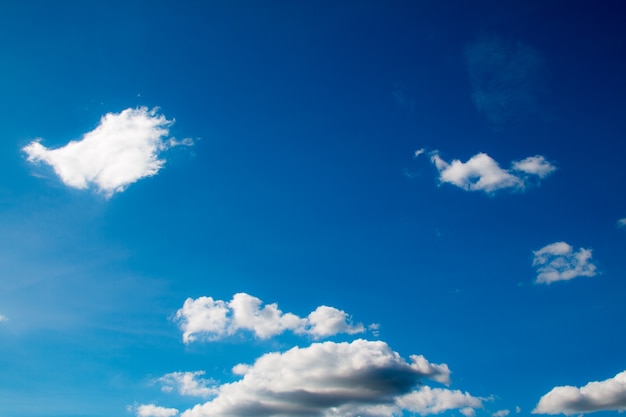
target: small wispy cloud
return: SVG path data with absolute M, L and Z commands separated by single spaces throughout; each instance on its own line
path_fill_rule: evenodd
M 217 396 L 204 404 L 200 404 L 182 413 L 182 417 L 218 417 L 252 415 L 274 416 L 297 415 L 392 417 L 406 411 L 423 415 L 437 414 L 454 409 L 464 410 L 465 415 L 471 415 L 467 408 L 481 408 L 483 399 L 475 397 L 466 392 L 444 388 L 434 388 L 420 385 L 428 379 L 448 384 L 450 372 L 446 364 L 433 364 L 420 355 L 412 355 L 408 362 L 381 341 L 368 341 L 359 339 L 349 343 L 337 343 L 333 342 L 315 343 L 305 348 L 295 347 L 283 353 L 269 353 L 258 358 L 253 365 L 236 365 L 232 372 L 242 378 L 237 381 L 221 385 Z
M 189 343 L 199 339 L 213 341 L 221 339 L 242 330 L 250 331 L 258 338 L 265 339 L 282 333 L 289 330 L 297 334 L 305 334 L 315 338 L 323 338 L 341 333 L 352 334 L 363 333 L 366 329 L 361 323 L 353 324 L 348 314 L 341 310 L 327 306 L 320 306 L 304 318 L 298 316 L 292 313 L 283 313 L 275 303 L 262 306 L 263 302 L 259 299 L 245 293 L 239 293 L 234 295 L 231 301 L 215 300 L 211 297 L 188 298 L 177 312 L 174 319 L 183 332 L 183 343 Z
M 159 114 L 156 109 L 149 110 L 144 107 L 134 109 L 130 108 L 118 113 L 109 113 L 103 116 L 95 129 L 83 135 L 81 140 L 71 141 L 64 146 L 51 150 L 41 144 L 42 139 L 37 139 L 23 148 L 29 162 L 35 163 L 42 162 L 50 165 L 66 186 L 81 189 L 85 189 L 93 185 L 100 192 L 108 197 L 117 192 L 123 191 L 131 184 L 143 178 L 155 175 L 163 166 L 166 160 L 158 158 L 162 152 L 175 146 L 192 144 L 191 139 L 177 140 L 173 138 L 167 138 L 172 121 Z
M 152 404 L 145 404 L 135 407 L 136 417 L 173 417 L 178 415 L 179 411 L 174 408 L 167 408 L 159 406 Z
M 620 228 L 626 228 L 626 218 L 622 218 L 617 221 L 617 226 Z
M 558 386 L 554 388 L 540 399 L 536 407 L 532 412 L 534 414 L 563 414 L 567 415 L 588 413 L 599 411 L 626 411 L 626 371 L 618 373 L 615 377 L 600 381 L 589 382 L 587 385 L 579 388 L 574 386 Z
M 492 412 L 492 417 L 505 417 L 509 415 L 510 414 L 510 410 L 506 409 L 502 409 L 504 410 L 499 410 L 493 413 Z
M 574 278 L 583 276 L 592 277 L 597 274 L 595 265 L 591 261 L 593 252 L 589 249 L 581 248 L 575 252 L 572 246 L 564 242 L 555 242 L 533 252 L 534 256 L 532 265 L 537 269 L 536 283 L 541 283 L 548 284 L 558 281 L 570 280 Z
M 174 372 L 166 374 L 155 381 L 162 385 L 162 392 L 171 392 L 175 391 L 181 395 L 185 396 L 206 397 L 217 394 L 217 391 L 215 387 L 215 381 L 211 379 L 203 379 L 202 376 L 205 375 L 205 371 L 196 371 L 192 372 Z
M 4 315 L 0 314 L 0 322 L 3 322 L 8 321 L 8 317 L 7 317 Z
M 449 183 L 468 191 L 481 191 L 489 193 L 504 189 L 520 190 L 525 188 L 533 177 L 544 178 L 556 170 L 556 167 L 540 155 L 525 158 L 519 161 L 513 161 L 510 169 L 503 169 L 495 160 L 485 153 L 479 153 L 471 157 L 466 163 L 457 159 L 450 162 L 443 160 L 437 151 L 432 151 L 429 157 L 439 172 L 439 182 L 444 183 Z
M 495 130 L 499 130 L 512 121 L 525 119 L 530 115 L 537 112 L 542 91 L 541 84 L 541 76 L 544 66 L 544 60 L 538 50 L 531 46 L 520 41 L 508 40 L 498 36 L 482 37 L 467 46 L 465 53 L 466 63 L 472 88 L 472 98 L 477 109 L 487 120 Z

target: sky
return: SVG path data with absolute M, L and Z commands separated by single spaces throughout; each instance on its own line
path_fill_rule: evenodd
M 0 110 L 3 116 L 0 156 L 0 417 L 404 417 L 413 416 L 502 417 L 588 414 L 615 416 L 626 409 L 626 168 L 626 30 L 623 3 L 608 1 L 304 1 L 108 1 L 0 2 Z

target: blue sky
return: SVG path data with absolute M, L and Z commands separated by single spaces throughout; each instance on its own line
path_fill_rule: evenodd
M 626 31 L 619 2 L 526 1 L 428 2 L 204 2 L 25 2 L 0 3 L 0 106 L 3 122 L 0 159 L 0 415 L 16 417 L 91 416 L 183 417 L 270 416 L 376 417 L 439 415 L 465 417 L 601 413 L 614 416 L 626 408 L 626 282 L 626 144 Z

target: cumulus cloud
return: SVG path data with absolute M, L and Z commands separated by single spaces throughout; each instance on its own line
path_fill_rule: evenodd
M 438 151 L 430 152 L 431 161 L 439 172 L 439 182 L 444 183 L 449 183 L 468 191 L 482 191 L 490 193 L 503 189 L 524 189 L 533 177 L 544 178 L 557 169 L 542 156 L 537 155 L 513 162 L 510 169 L 502 169 L 495 160 L 485 153 L 479 153 L 473 156 L 466 162 L 456 159 L 451 162 L 447 162 L 441 158 Z
M 234 295 L 230 302 L 215 300 L 211 297 L 188 298 L 177 312 L 174 319 L 183 332 L 183 343 L 189 343 L 199 339 L 213 341 L 232 335 L 240 330 L 247 330 L 253 333 L 258 338 L 265 339 L 282 333 L 288 330 L 298 334 L 305 334 L 315 338 L 326 337 L 341 333 L 352 334 L 362 333 L 366 329 L 361 323 L 353 324 L 348 314 L 333 307 L 321 306 L 304 318 L 298 316 L 292 313 L 283 313 L 275 303 L 262 306 L 263 302 L 259 299 L 245 293 L 239 293 Z
M 550 163 L 542 156 L 537 155 L 537 156 L 528 157 L 520 161 L 513 162 L 512 169 L 516 171 L 520 171 L 532 175 L 536 175 L 540 178 L 544 178 L 556 170 L 556 167 Z
M 553 282 L 568 280 L 583 276 L 592 277 L 596 275 L 596 266 L 591 262 L 592 252 L 590 249 L 581 248 L 575 252 L 572 246 L 564 242 L 555 242 L 533 252 L 534 256 L 533 265 L 537 270 L 537 274 L 536 283 L 542 283 L 549 284 Z
M 192 140 L 177 141 L 173 138 L 167 139 L 172 121 L 157 113 L 157 109 L 148 110 L 144 107 L 133 109 L 129 108 L 119 113 L 109 113 L 103 116 L 95 129 L 83 135 L 81 140 L 71 141 L 64 146 L 51 150 L 41 144 L 41 139 L 37 139 L 23 148 L 29 162 L 43 162 L 51 166 L 62 182 L 68 186 L 80 189 L 85 189 L 92 185 L 100 192 L 107 196 L 123 191 L 131 184 L 143 178 L 155 175 L 164 166 L 165 160 L 159 158 L 160 153 L 176 145 L 192 145 Z
M 203 404 L 198 405 L 182 413 L 182 417 L 223 416 L 272 416 L 279 417 L 300 415 L 327 417 L 336 416 L 389 417 L 399 415 L 404 410 L 424 415 L 440 413 L 452 409 L 461 409 L 482 407 L 482 400 L 460 391 L 422 386 L 416 389 L 425 378 L 449 384 L 450 372 L 446 364 L 431 364 L 423 356 L 411 355 L 409 363 L 384 342 L 359 339 L 349 343 L 337 343 L 333 342 L 315 343 L 305 348 L 295 347 L 283 353 L 269 353 L 258 358 L 253 365 L 236 365 L 232 371 L 241 377 L 239 381 L 221 385 L 215 398 Z
M 178 415 L 178 410 L 174 408 L 166 408 L 154 405 L 155 404 L 149 404 L 145 405 L 141 405 L 137 406 L 136 411 L 136 417 L 172 417 Z
M 475 409 L 474 409 L 470 407 L 466 407 L 459 410 L 460 413 L 466 417 L 475 417 L 476 413 Z
M 542 397 L 533 412 L 535 414 L 564 414 L 568 415 L 585 413 L 605 410 L 620 411 L 626 411 L 626 370 L 612 378 L 602 381 L 598 381 L 590 382 L 586 385 L 580 388 L 572 386 L 562 386 L 556 387 Z
M 495 36 L 481 38 L 467 46 L 465 53 L 467 67 L 473 91 L 472 98 L 477 109 L 487 120 L 495 130 L 499 130 L 509 123 L 519 120 L 523 120 L 538 111 L 542 91 L 541 84 L 544 61 L 540 53 L 534 47 L 519 41 L 508 40 Z
M 167 392 L 177 391 L 180 395 L 189 396 L 206 397 L 217 394 L 217 391 L 215 387 L 215 381 L 200 378 L 205 374 L 205 371 L 196 371 L 194 372 L 174 372 L 166 374 L 156 380 L 158 382 L 162 384 L 162 391 Z
M 509 415 L 511 410 L 505 409 L 494 412 L 492 415 L 492 417 L 505 417 Z

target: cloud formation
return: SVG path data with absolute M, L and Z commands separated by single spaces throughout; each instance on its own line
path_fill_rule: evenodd
M 361 323 L 353 324 L 348 314 L 333 307 L 321 306 L 309 314 L 306 318 L 302 318 L 292 313 L 283 313 L 276 304 L 268 304 L 262 307 L 263 303 L 260 299 L 244 293 L 239 293 L 234 295 L 230 302 L 215 300 L 211 297 L 188 298 L 184 303 L 182 308 L 177 311 L 174 320 L 179 326 L 183 333 L 183 342 L 188 343 L 198 340 L 215 341 L 234 334 L 240 330 L 248 330 L 262 340 L 282 333 L 289 330 L 297 334 L 305 334 L 315 338 L 321 338 L 343 333 L 352 334 L 363 333 L 366 329 Z
M 0 322 L 8 321 L 8 318 L 5 316 L 1 314 L 0 315 Z
M 152 404 L 140 405 L 136 408 L 136 417 L 172 417 L 178 415 L 178 410 L 174 408 L 167 408 L 158 406 Z
M 542 283 L 549 284 L 553 282 L 568 280 L 581 276 L 592 277 L 596 275 L 596 266 L 591 262 L 592 252 L 590 249 L 581 248 L 575 252 L 572 246 L 564 242 L 555 242 L 544 247 L 537 251 L 533 251 L 534 257 L 532 265 L 537 269 L 536 283 Z
M 188 139 L 179 142 L 172 138 L 166 139 L 173 121 L 168 120 L 155 109 L 149 110 L 145 107 L 133 109 L 129 108 L 119 113 L 109 113 L 103 116 L 95 129 L 83 135 L 81 140 L 71 141 L 61 148 L 49 149 L 41 144 L 41 139 L 37 139 L 23 148 L 29 162 L 43 162 L 51 166 L 65 185 L 75 188 L 85 189 L 93 185 L 100 192 L 109 197 L 115 193 L 123 191 L 131 184 L 143 178 L 155 175 L 164 166 L 165 160 L 159 158 L 160 153 L 172 147 L 180 145 L 191 145 L 192 141 Z
M 475 408 L 482 407 L 482 400 L 460 391 L 425 386 L 415 389 L 426 378 L 446 384 L 450 382 L 450 372 L 446 364 L 432 364 L 422 356 L 410 355 L 410 362 L 405 361 L 384 342 L 359 339 L 349 343 L 337 343 L 333 342 L 315 343 L 305 348 L 295 347 L 283 353 L 269 353 L 258 358 L 253 365 L 236 365 L 232 372 L 241 376 L 241 380 L 219 386 L 216 398 L 196 406 L 182 413 L 182 417 L 266 416 L 279 417 L 298 415 L 328 417 L 335 416 L 390 417 L 400 414 L 405 410 L 423 415 L 437 414 L 450 409 Z
M 617 222 L 618 227 L 622 228 L 626 228 L 626 218 L 621 218 L 623 219 L 619 219 Z
M 495 160 L 485 153 L 479 153 L 473 156 L 466 162 L 456 159 L 451 162 L 447 162 L 441 158 L 438 151 L 430 152 L 430 159 L 439 172 L 439 182 L 444 183 L 449 183 L 468 191 L 481 191 L 490 193 L 503 189 L 521 190 L 525 188 L 533 177 L 543 179 L 557 169 L 543 157 L 539 155 L 512 162 L 510 170 L 502 169 Z
M 487 120 L 494 129 L 499 130 L 510 122 L 526 119 L 530 115 L 537 112 L 541 90 L 541 75 L 544 65 L 544 61 L 540 53 L 535 48 L 522 42 L 508 40 L 495 36 L 482 38 L 467 46 L 465 53 L 466 63 L 472 88 L 472 98 L 477 109 Z
M 505 409 L 494 412 L 492 415 L 492 417 L 505 417 L 509 415 L 511 410 Z
M 568 415 L 585 413 L 605 410 L 620 411 L 626 411 L 626 370 L 613 377 L 603 381 L 588 382 L 588 384 L 580 388 L 572 386 L 562 386 L 556 387 L 542 397 L 536 407 L 532 412 L 535 414 L 564 414 Z
M 175 372 L 169 373 L 157 379 L 156 382 L 162 383 L 162 391 L 167 392 L 177 391 L 180 395 L 187 396 L 206 397 L 217 394 L 214 381 L 199 378 L 205 374 L 205 371 L 196 371 L 194 372 Z

